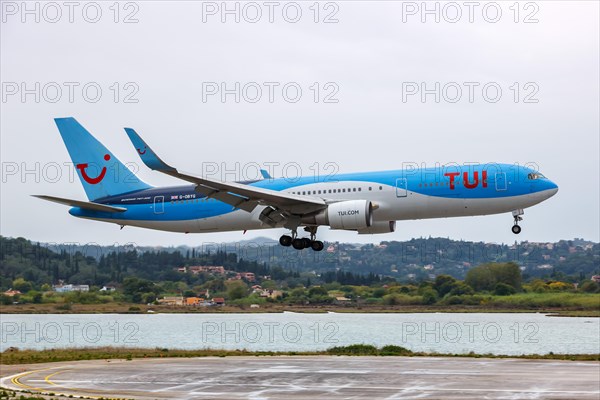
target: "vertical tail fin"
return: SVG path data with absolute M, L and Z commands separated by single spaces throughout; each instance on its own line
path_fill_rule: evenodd
M 142 181 L 122 163 L 111 152 L 72 117 L 66 118 L 56 118 L 55 122 L 63 139 L 84 189 L 89 200 L 93 201 L 100 198 L 151 188 L 151 186 Z

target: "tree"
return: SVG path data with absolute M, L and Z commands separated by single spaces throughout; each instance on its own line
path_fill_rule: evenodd
M 244 298 L 247 294 L 248 288 L 246 284 L 240 280 L 232 281 L 226 283 L 227 289 L 227 296 L 228 300 L 234 300 Z
M 153 303 L 153 302 L 157 300 L 156 295 L 155 293 L 151 292 L 146 292 L 148 293 L 143 293 L 141 296 L 141 302 L 147 304 Z
M 322 303 L 320 304 L 327 303 L 331 303 L 333 300 L 333 298 L 329 296 L 327 289 L 323 287 L 317 286 L 318 287 L 313 287 L 309 289 L 308 293 L 310 302 L 313 303 Z
M 28 296 L 31 297 L 32 301 L 32 303 L 37 304 L 43 303 L 42 302 L 42 293 L 38 291 L 32 290 L 29 293 L 28 291 Z
M 322 296 L 326 296 L 328 295 L 328 291 L 323 287 L 317 286 L 309 289 L 309 297 L 313 297 L 321 295 Z
M 3 295 L 5 294 L 0 294 L 0 304 L 5 305 L 9 305 L 13 303 L 13 299 L 11 296 Z
M 393 294 L 389 294 L 382 296 L 382 300 L 383 304 L 388 305 L 396 305 L 400 303 L 398 294 L 392 293 Z
M 143 295 L 147 293 L 152 293 L 155 295 L 159 292 L 159 288 L 151 281 L 143 279 L 139 279 L 134 277 L 128 277 L 123 281 L 123 285 L 124 293 L 130 297 L 132 302 L 137 303 L 143 303 L 144 301 Z
M 261 287 L 264 289 L 276 289 L 277 287 L 277 283 L 272 280 L 264 280 L 263 282 L 262 280 Z
M 290 293 L 288 300 L 291 303 L 299 304 L 303 304 L 307 302 L 308 300 L 305 289 L 301 287 L 300 287 L 293 289 Z
M 23 293 L 25 293 L 31 290 L 32 290 L 33 285 L 28 281 L 22 278 L 18 278 L 13 281 L 12 286 L 14 289 L 18 290 Z
M 513 286 L 500 282 L 495 285 L 494 292 L 494 294 L 501 296 L 504 296 L 513 294 L 517 291 L 516 290 Z
M 153 292 L 157 291 L 157 289 L 152 281 L 144 279 L 139 279 L 135 277 L 127 277 L 123 282 L 123 287 L 125 294 L 132 295 L 136 293 Z
M 225 290 L 225 284 L 223 279 L 222 278 L 218 278 L 218 279 L 209 280 L 206 284 L 206 288 L 211 292 L 220 292 Z
M 437 301 L 438 297 L 438 293 L 433 289 L 431 288 L 427 288 L 423 290 L 422 298 L 423 304 L 424 304 L 428 305 L 433 304 Z
M 457 285 L 457 280 L 449 275 L 440 275 L 436 277 L 433 287 L 438 293 L 440 297 L 444 297 L 448 293 Z
M 495 288 L 497 283 L 503 283 L 512 287 L 516 290 L 520 290 L 522 278 L 520 269 L 518 265 L 512 262 L 508 262 L 506 263 L 493 263 L 483 264 L 473 268 L 467 272 L 465 283 L 467 284 L 477 291 L 493 291 Z
M 475 294 L 474 293 L 473 288 L 465 283 L 463 282 L 457 282 L 449 293 L 450 296 L 469 295 Z
M 580 286 L 580 290 L 584 292 L 591 293 L 595 293 L 600 291 L 600 285 L 597 283 L 593 281 L 586 281 Z
M 488 264 L 475 267 L 468 271 L 465 279 L 465 283 L 472 287 L 472 288 L 477 291 L 492 290 L 496 282 L 490 269 Z
M 512 262 L 505 263 L 495 263 L 491 265 L 492 272 L 495 278 L 496 282 L 501 282 L 511 286 L 517 290 L 521 289 L 522 276 L 520 267 L 516 263 Z

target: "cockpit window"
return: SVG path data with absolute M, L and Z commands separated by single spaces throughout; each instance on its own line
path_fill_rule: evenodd
M 529 180 L 546 179 L 546 177 L 542 174 L 538 172 L 534 173 L 530 173 L 528 174 L 528 178 Z

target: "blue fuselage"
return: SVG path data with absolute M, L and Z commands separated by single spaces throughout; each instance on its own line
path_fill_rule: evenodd
M 358 199 L 372 201 L 376 206 L 373 212 L 373 221 L 384 221 L 493 214 L 523 209 L 539 203 L 555 194 L 558 189 L 557 185 L 533 169 L 509 164 L 488 164 L 484 165 L 442 167 L 438 168 L 343 174 L 333 176 L 267 179 L 245 183 L 251 186 L 304 196 L 321 198 L 329 203 Z M 95 200 L 96 203 L 126 208 L 126 212 L 114 213 L 93 211 L 75 207 L 69 211 L 73 216 L 154 229 L 181 232 L 203 232 L 271 228 L 260 221 L 258 216 L 264 207 L 259 206 L 252 212 L 240 210 L 220 201 L 203 196 L 196 192 L 195 185 L 178 186 L 146 189 Z

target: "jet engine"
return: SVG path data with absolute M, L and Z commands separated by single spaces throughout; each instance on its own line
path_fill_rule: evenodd
M 388 233 L 395 232 L 396 228 L 396 221 L 375 221 L 370 227 L 359 229 L 357 230 L 358 234 L 375 234 Z
M 329 204 L 327 209 L 323 210 L 313 217 L 303 219 L 303 222 L 312 223 L 319 225 L 329 225 L 332 229 L 353 230 L 365 229 L 371 227 L 372 223 L 372 213 L 373 207 L 371 201 L 365 200 L 348 200 Z

